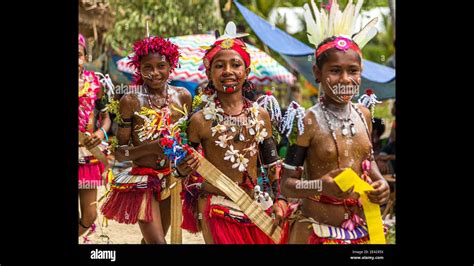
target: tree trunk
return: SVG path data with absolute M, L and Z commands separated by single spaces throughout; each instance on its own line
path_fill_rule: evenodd
M 396 23 L 395 25 L 396 18 L 396 0 L 389 0 L 389 6 L 391 19 L 393 30 L 393 38 L 395 41 L 396 33 Z
M 215 17 L 219 19 L 222 19 L 222 17 L 220 5 L 220 1 L 218 0 L 214 0 L 215 8 Z

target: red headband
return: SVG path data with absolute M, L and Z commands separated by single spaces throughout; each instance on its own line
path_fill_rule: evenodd
M 225 40 L 220 40 L 215 42 L 212 47 L 205 55 L 203 59 L 206 69 L 209 69 L 213 58 L 217 53 L 223 49 L 231 49 L 239 53 L 239 54 L 243 59 L 246 66 L 247 67 L 251 66 L 250 65 L 250 56 L 248 52 L 246 50 L 246 46 L 244 42 L 239 39 L 223 39 Z
M 317 58 L 324 52 L 329 49 L 334 48 L 344 51 L 351 49 L 362 55 L 362 54 L 359 47 L 351 40 L 347 38 L 343 37 L 337 37 L 336 39 L 321 46 L 317 49 L 316 54 L 316 58 Z

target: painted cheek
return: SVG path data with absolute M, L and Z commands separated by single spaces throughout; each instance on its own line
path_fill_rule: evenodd
M 332 83 L 330 78 L 328 77 L 326 80 L 328 84 L 329 85 L 333 84 Z

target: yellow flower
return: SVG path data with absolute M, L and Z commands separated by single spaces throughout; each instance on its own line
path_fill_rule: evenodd
M 234 40 L 232 39 L 227 39 L 223 41 L 220 45 L 223 49 L 228 49 L 232 47 L 234 43 Z
M 226 126 L 218 124 L 217 126 L 211 128 L 212 136 L 213 136 L 217 133 L 223 133 L 227 130 Z

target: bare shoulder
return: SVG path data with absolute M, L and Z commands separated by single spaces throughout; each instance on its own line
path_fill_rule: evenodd
M 186 88 L 182 87 L 174 86 L 170 85 L 170 89 L 171 88 L 178 94 L 179 98 L 184 100 L 193 98 L 192 97 L 191 94 Z
M 134 110 L 138 108 L 139 108 L 140 104 L 139 99 L 138 101 L 137 95 L 133 94 L 134 93 L 130 93 L 122 96 L 120 100 L 120 110 Z
M 308 131 L 310 131 L 310 129 L 314 129 L 318 128 L 318 125 L 316 117 L 313 110 L 316 107 L 314 106 L 305 111 L 305 114 L 303 119 L 304 129 L 305 127 L 305 132 Z M 307 129 L 309 130 L 306 130 Z
M 207 122 L 204 118 L 204 117 L 202 109 L 192 114 L 189 120 L 189 126 L 196 127 L 198 127 L 202 125 Z
M 357 106 L 361 111 L 365 118 L 368 124 L 371 124 L 372 116 L 371 112 L 368 108 L 361 104 L 357 104 Z
M 193 113 L 189 119 L 187 130 L 189 140 L 192 142 L 198 143 L 209 136 L 210 136 L 210 129 L 211 125 L 209 121 L 205 120 L 202 109 L 198 111 L 194 113 Z
M 259 112 L 260 118 L 262 118 L 264 120 L 270 120 L 270 116 L 268 112 L 265 108 L 261 107 L 259 107 Z
M 359 108 L 366 118 L 371 116 L 371 112 L 367 107 L 362 104 L 357 104 L 358 109 Z

